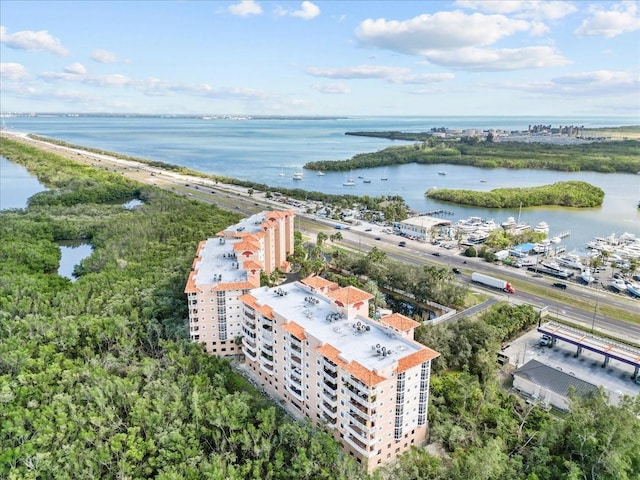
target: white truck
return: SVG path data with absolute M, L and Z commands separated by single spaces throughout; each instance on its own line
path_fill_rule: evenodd
M 471 280 L 477 283 L 494 288 L 499 289 L 505 292 L 514 294 L 515 290 L 509 282 L 477 272 L 473 272 L 471 276 Z

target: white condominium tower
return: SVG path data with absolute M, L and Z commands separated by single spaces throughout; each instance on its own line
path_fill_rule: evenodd
M 260 285 L 260 272 L 268 275 L 277 269 L 284 272 L 289 270 L 288 256 L 294 251 L 294 221 L 295 215 L 293 211 L 269 211 L 256 214 L 216 234 L 216 236 L 200 243 L 185 289 L 188 298 L 190 339 L 205 345 L 207 351 L 219 356 L 236 355 L 242 350 L 235 340 L 241 335 L 241 305 L 237 297 Z

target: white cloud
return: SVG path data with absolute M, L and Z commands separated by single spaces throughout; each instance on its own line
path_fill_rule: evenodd
M 48 82 L 57 82 L 62 81 L 82 83 L 88 85 L 99 87 L 106 87 L 123 86 L 135 83 L 129 78 L 120 74 L 97 75 L 96 76 L 84 74 L 87 72 L 81 72 L 79 67 L 85 68 L 79 64 L 74 64 L 70 67 L 77 67 L 75 72 L 73 68 L 67 67 L 64 72 L 43 72 L 38 75 L 39 78 Z
M 64 68 L 64 72 L 78 75 L 82 75 L 86 74 L 86 68 L 80 63 L 76 62 Z
M 4 44 L 10 48 L 29 51 L 42 51 L 52 53 L 63 56 L 67 56 L 70 52 L 62 44 L 60 40 L 52 36 L 46 31 L 21 31 L 13 34 L 9 34 L 4 26 L 0 26 L 0 43 Z
M 532 29 L 532 23 L 522 20 L 511 19 L 502 15 L 486 15 L 478 13 L 468 14 L 458 11 L 451 12 L 438 12 L 432 15 L 426 14 L 404 21 L 388 21 L 384 19 L 373 20 L 369 18 L 360 24 L 356 31 L 356 37 L 364 45 L 376 47 L 394 51 L 405 54 L 420 55 L 429 50 L 453 50 L 466 47 L 490 45 L 505 37 Z
M 401 67 L 391 67 L 371 65 L 359 65 L 359 66 L 340 68 L 329 68 L 309 67 L 305 71 L 313 76 L 340 79 L 368 79 L 373 78 L 384 79 L 388 79 L 402 75 L 406 75 L 411 71 L 407 68 Z
M 24 66 L 18 63 L 0 63 L 0 78 L 5 80 L 16 81 L 25 80 L 29 78 L 29 74 Z
M 503 71 L 523 69 L 562 66 L 570 63 L 568 59 L 556 52 L 551 47 L 541 46 L 535 46 L 516 49 L 496 49 L 464 48 L 451 52 L 435 50 L 423 53 L 426 59 L 432 63 L 462 70 L 481 71 Z
M 603 10 L 597 7 L 593 7 L 591 17 L 583 21 L 581 25 L 574 33 L 579 36 L 603 36 L 607 38 L 612 38 L 622 34 L 635 31 L 640 29 L 640 17 L 638 14 L 638 5 L 634 2 L 623 2 L 618 4 L 614 4 L 610 10 Z
M 106 50 L 100 49 L 96 49 L 91 54 L 91 59 L 99 63 L 104 63 L 106 64 L 111 63 L 115 63 L 119 62 L 119 60 L 115 53 L 110 52 Z
M 504 84 L 500 87 L 537 93 L 552 95 L 582 97 L 595 95 L 602 96 L 622 96 L 630 93 L 635 94 L 640 88 L 640 75 L 636 72 L 598 70 L 568 74 L 556 77 L 548 81 L 526 82 L 515 84 Z
M 238 16 L 258 15 L 262 14 L 262 7 L 253 0 L 242 0 L 238 3 L 228 7 L 228 11 L 232 14 Z
M 347 94 L 351 93 L 351 89 L 345 84 L 341 82 L 336 82 L 338 83 L 312 85 L 312 88 L 324 94 Z
M 320 10 L 318 6 L 309 1 L 302 1 L 301 9 L 291 12 L 291 16 L 301 18 L 305 20 L 309 20 L 314 18 L 320 15 Z
M 453 74 L 449 73 L 421 74 L 415 74 L 411 73 L 410 69 L 402 67 L 393 67 L 370 65 L 361 65 L 357 66 L 344 68 L 326 68 L 310 67 L 305 70 L 312 76 L 339 79 L 382 79 L 394 84 L 423 84 L 446 81 L 455 78 Z
M 457 0 L 454 5 L 465 8 L 493 13 L 510 14 L 520 18 L 527 18 L 557 20 L 576 12 L 577 8 L 571 3 L 563 1 L 533 0 Z

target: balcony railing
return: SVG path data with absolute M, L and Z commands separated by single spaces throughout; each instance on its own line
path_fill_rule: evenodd
M 349 423 L 348 426 L 349 430 L 349 434 L 354 436 L 365 445 L 370 445 L 373 435 L 370 436 L 369 432 L 356 423 Z
M 322 404 L 323 411 L 328 415 L 333 418 L 337 416 L 337 406 L 332 406 L 328 404 L 329 403 L 323 401 Z
M 349 443 L 350 447 L 351 446 L 359 453 L 363 456 L 368 457 L 373 455 L 373 452 L 368 451 L 366 445 L 351 433 L 350 433 L 343 438 Z
M 363 416 L 359 415 L 351 409 L 349 412 L 348 418 L 354 422 L 364 427 L 368 426 L 368 424 L 367 419 L 363 418 Z
M 287 385 L 286 387 L 289 392 L 296 398 L 299 400 L 303 400 L 302 391 L 294 386 L 290 385 Z
M 357 409 L 358 411 L 357 413 L 365 418 L 370 419 L 374 419 L 376 414 L 376 410 L 368 408 L 362 405 L 356 400 L 352 398 L 350 401 L 350 406 Z
M 322 393 L 322 398 L 330 403 L 335 404 L 337 401 L 337 397 L 338 397 L 335 391 L 331 392 L 326 389 L 323 388 Z
M 325 374 L 326 375 L 334 379 L 336 379 L 338 374 L 337 371 L 333 371 L 329 370 L 325 367 L 324 366 L 323 370 Z
M 243 346 L 251 350 L 255 353 L 256 349 L 256 344 L 253 342 L 247 337 L 243 337 L 242 340 Z
M 291 362 L 299 366 L 302 364 L 301 358 L 293 354 L 291 354 L 290 357 Z
M 302 351 L 301 347 L 300 346 L 293 343 L 291 343 L 290 348 L 291 346 L 291 350 L 296 352 L 301 353 Z
M 332 383 L 329 379 L 325 378 L 324 380 L 323 378 L 323 382 L 330 390 L 334 390 L 334 392 L 337 388 L 337 383 Z
M 300 378 L 295 376 L 296 375 L 292 374 L 289 376 L 289 380 L 295 385 L 299 387 L 303 386 L 302 385 L 302 382 Z
M 325 412 L 323 412 L 323 420 L 332 425 L 335 425 L 337 421 L 337 415 L 336 418 L 331 417 L 330 415 Z

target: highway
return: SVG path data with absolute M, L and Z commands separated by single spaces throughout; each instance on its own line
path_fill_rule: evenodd
M 281 203 L 265 198 L 261 191 L 249 196 L 246 188 L 224 184 L 215 184 L 213 181 L 162 170 L 143 163 L 119 159 L 107 155 L 88 152 L 84 150 L 60 146 L 27 138 L 25 134 L 2 132 L 12 138 L 85 164 L 122 174 L 133 179 L 162 188 L 226 209 L 247 215 L 266 209 L 292 209 L 305 225 L 304 234 L 313 238 L 320 230 L 330 235 L 339 230 L 343 238 L 341 242 L 352 249 L 367 252 L 375 245 L 393 259 L 417 265 L 424 264 L 436 264 L 461 271 L 455 280 L 468 284 L 470 288 L 479 288 L 487 294 L 515 304 L 526 303 L 538 307 L 547 307 L 549 315 L 596 333 L 603 333 L 623 341 L 640 344 L 640 324 L 627 322 L 602 315 L 599 310 L 606 306 L 626 312 L 632 318 L 640 318 L 640 300 L 598 289 L 584 287 L 574 283 L 566 290 L 558 290 L 551 285 L 555 280 L 548 277 L 536 277 L 524 270 L 490 264 L 479 258 L 466 258 L 455 248 L 449 250 L 423 242 L 405 239 L 393 234 L 383 232 L 381 226 L 369 224 L 346 227 L 335 231 L 336 222 L 306 214 L 306 208 Z M 512 295 L 487 289 L 471 282 L 470 275 L 472 271 L 478 271 L 510 281 L 516 287 L 516 294 Z M 406 247 L 399 247 L 399 240 L 405 240 Z M 563 298 L 571 299 L 569 304 Z

